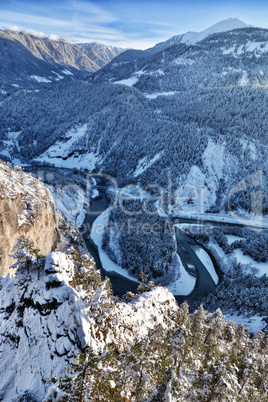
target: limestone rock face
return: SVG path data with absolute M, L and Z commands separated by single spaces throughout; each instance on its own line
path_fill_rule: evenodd
M 0 162 L 0 275 L 4 275 L 10 271 L 9 267 L 16 261 L 9 256 L 13 248 L 17 243 L 20 237 L 25 236 L 34 242 L 34 247 L 40 250 L 40 255 L 48 255 L 51 251 L 55 249 L 60 237 L 58 226 L 58 219 L 54 202 L 49 191 L 41 182 L 34 178 L 29 174 L 24 173 L 22 169 L 18 168 L 11 169 L 7 164 Z

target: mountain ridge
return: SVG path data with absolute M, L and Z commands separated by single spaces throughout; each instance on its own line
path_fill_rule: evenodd
M 118 54 L 122 53 L 124 49 L 98 44 L 84 45 L 73 44 L 63 39 L 51 35 L 47 37 L 37 36 L 30 32 L 28 33 L 22 31 L 8 30 L 0 30 L 0 78 L 3 86 L 7 85 L 30 86 L 47 83 L 53 83 L 77 79 L 83 79 L 102 67 Z

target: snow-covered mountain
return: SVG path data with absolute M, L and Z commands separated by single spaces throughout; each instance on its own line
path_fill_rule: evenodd
M 223 20 L 200 32 L 188 32 L 184 34 L 174 36 L 165 42 L 157 44 L 154 48 L 150 50 L 156 51 L 163 50 L 168 47 L 179 43 L 192 44 L 199 42 L 212 34 L 230 31 L 236 29 L 246 28 L 251 26 L 236 18 L 228 18 L 230 19 Z
M 108 65 L 91 77 L 96 82 L 120 83 L 138 88 L 146 94 L 154 91 L 155 95 L 166 92 L 171 95 L 189 86 L 204 87 L 217 87 L 229 84 L 238 86 L 265 84 L 267 79 L 266 73 L 268 30 L 247 26 L 238 20 L 226 20 L 200 33 L 192 33 L 176 36 L 145 51 L 127 51 L 117 57 Z
M 2 86 L 13 85 L 17 85 L 21 87 L 42 83 L 55 83 L 68 80 L 81 79 L 96 71 L 105 65 L 114 57 L 123 52 L 123 49 L 93 43 L 80 45 L 72 44 L 54 35 L 47 37 L 41 37 L 34 34 L 21 31 L 7 30 L 0 30 L 0 79 Z
M 0 243 L 8 245 L 1 252 L 1 264 L 8 247 L 23 234 L 33 240 L 21 239 L 13 253 L 18 271 L 0 278 L 0 399 L 6 402 L 75 400 L 83 395 L 86 400 L 128 401 L 141 402 L 160 400 L 166 402 L 212 400 L 267 400 L 267 373 L 268 361 L 267 336 L 260 332 L 251 337 L 245 331 L 243 326 L 224 320 L 219 306 L 234 319 L 256 325 L 255 330 L 267 327 L 267 252 L 267 232 L 243 227 L 213 226 L 208 229 L 198 222 L 194 231 L 185 224 L 183 228 L 209 249 L 220 268 L 222 276 L 214 292 L 203 301 L 211 313 L 206 312 L 201 305 L 192 315 L 186 303 L 178 306 L 172 294 L 166 288 L 142 284 L 136 295 L 129 292 L 121 299 L 112 296 L 110 282 L 96 271 L 93 259 L 85 253 L 77 231 L 61 220 L 60 226 L 49 191 L 39 182 L 19 169 L 0 164 Z M 75 168 L 73 187 L 62 172 L 58 172 L 60 179 L 51 184 L 60 200 L 59 209 L 63 211 L 80 197 L 79 211 L 75 209 L 74 224 L 81 224 L 86 212 L 85 199 L 89 188 L 80 190 L 77 169 L 99 170 L 116 177 L 119 185 L 133 183 L 144 189 L 153 202 L 145 204 L 149 211 L 151 228 L 163 221 L 173 225 L 168 215 L 186 213 L 221 219 L 228 209 L 235 213 L 250 214 L 268 213 L 267 184 L 267 134 L 268 30 L 237 26 L 231 31 L 214 33 L 193 43 L 175 43 L 157 51 L 126 51 L 93 76 L 91 81 L 75 81 L 77 67 L 64 67 L 65 75 L 73 73 L 73 81 L 43 88 L 0 92 L 0 157 L 14 163 L 46 165 Z M 108 262 L 129 264 L 124 268 L 143 274 L 146 266 L 158 270 L 175 267 L 174 258 L 180 251 L 172 230 L 167 237 L 162 226 L 157 226 L 153 243 L 145 211 L 137 214 L 137 232 L 132 236 L 122 230 L 125 217 L 115 210 L 112 217 L 120 237 L 97 237 L 99 250 L 105 251 Z M 58 57 L 64 63 L 60 48 L 53 44 L 53 56 L 31 42 L 35 56 L 20 43 L 21 61 L 16 59 L 16 68 L 8 83 L 26 82 L 32 63 L 40 59 L 40 77 L 51 77 L 50 57 L 55 71 Z M 195 269 L 188 257 L 195 253 L 207 264 L 208 254 L 200 252 L 200 247 L 181 243 L 181 252 L 192 276 Z M 174 197 L 166 210 L 165 200 L 155 195 L 159 192 Z M 185 289 L 185 277 L 178 271 L 172 273 Z M 137 199 L 131 204 L 135 213 L 141 209 Z M 54 244 L 60 231 L 63 237 L 61 244 Z M 12 58 L 18 51 L 18 44 L 14 43 Z M 19 61 L 25 70 L 20 76 Z M 57 376 L 54 386 L 48 381 Z M 75 55 L 70 63 L 79 63 Z
M 266 157 L 267 153 L 266 128 L 262 123 L 266 118 L 267 99 L 265 89 L 268 82 L 268 30 L 258 28 L 242 27 L 235 19 L 234 24 L 219 24 L 219 28 L 241 27 L 225 32 L 215 33 L 194 44 L 178 43 L 158 51 L 125 51 L 92 76 L 89 82 L 75 82 L 36 92 L 32 92 L 29 96 L 23 92 L 8 96 L 3 95 L 1 112 L 3 125 L 1 131 L 0 155 L 12 159 L 16 156 L 41 163 L 52 163 L 56 166 L 99 169 L 116 176 L 121 185 L 135 180 L 144 183 L 154 178 L 160 184 L 166 183 L 166 168 L 173 172 L 175 185 L 193 184 L 204 189 L 211 182 L 210 190 L 205 193 L 204 210 L 226 210 L 227 195 L 242 174 L 248 177 L 260 168 L 267 175 Z M 16 133 L 17 144 L 10 142 L 10 131 Z M 222 155 L 222 163 L 217 167 L 218 154 Z M 224 193 L 220 190 L 222 186 L 228 190 Z M 266 212 L 267 197 L 264 202 Z M 42 110 L 46 110 L 46 119 Z M 246 208 L 250 212 L 249 202 Z M 244 151 L 240 153 L 241 145 Z

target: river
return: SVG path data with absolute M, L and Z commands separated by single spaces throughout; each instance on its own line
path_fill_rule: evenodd
M 207 269 L 197 256 L 192 247 L 197 246 L 204 249 L 206 253 L 208 253 L 213 263 L 216 272 L 220 280 L 222 276 L 215 260 L 209 251 L 203 246 L 196 242 L 193 238 L 176 227 L 175 230 L 178 252 L 186 270 L 190 275 L 195 277 L 196 279 L 195 287 L 190 294 L 186 296 L 174 294 L 178 302 L 186 301 L 190 304 L 199 299 L 214 291 L 216 285 Z M 109 207 L 109 201 L 107 197 L 105 185 L 102 183 L 97 186 L 99 192 L 99 196 L 91 200 L 91 204 L 85 219 L 84 225 L 87 229 L 83 231 L 83 238 L 88 250 L 95 260 L 97 269 L 101 270 L 103 276 L 106 276 L 110 278 L 113 288 L 115 294 L 121 296 L 128 291 L 134 292 L 137 288 L 137 283 L 117 273 L 105 271 L 101 263 L 98 249 L 90 237 L 90 230 L 95 220 L 105 209 Z M 185 219 L 181 219 L 179 223 L 186 223 Z M 174 223 L 177 223 L 178 219 L 174 218 Z M 188 219 L 187 223 L 191 223 Z M 195 219 L 192 223 L 196 223 Z
M 215 290 L 215 284 L 211 276 L 206 268 L 197 256 L 192 247 L 197 246 L 205 250 L 212 260 L 215 269 L 220 281 L 223 276 L 214 258 L 207 249 L 196 241 L 189 235 L 175 227 L 175 231 L 178 253 L 185 268 L 188 274 L 196 278 L 196 282 L 193 290 L 189 295 L 185 296 L 177 294 L 174 295 L 178 302 L 186 301 L 190 304 Z M 131 280 L 115 272 L 109 272 L 104 270 L 100 259 L 98 248 L 90 238 L 90 230 L 95 220 L 103 211 L 109 207 L 110 202 L 107 196 L 107 183 L 98 177 L 97 182 L 97 188 L 99 192 L 99 196 L 95 198 L 91 199 L 91 203 L 85 218 L 82 233 L 85 244 L 88 250 L 94 259 L 96 264 L 96 268 L 100 270 L 102 275 L 110 278 L 113 288 L 115 294 L 120 296 L 124 295 L 127 291 L 135 292 L 138 286 L 137 282 Z M 24 169 L 31 172 L 38 177 L 43 176 L 45 182 L 49 184 L 62 183 L 66 181 L 67 183 L 72 182 L 74 175 L 72 169 L 34 166 L 29 166 Z M 201 224 L 197 219 L 177 218 L 175 217 L 172 219 L 174 224 L 178 223 L 197 224 Z M 208 221 L 202 221 L 205 227 L 220 224 Z M 78 179 L 78 173 L 75 177 Z

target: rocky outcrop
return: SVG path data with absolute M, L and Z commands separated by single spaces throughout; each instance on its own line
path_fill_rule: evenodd
M 41 255 L 48 255 L 51 251 L 55 249 L 60 237 L 58 226 L 58 219 L 54 202 L 49 191 L 41 182 L 34 178 L 29 174 L 24 173 L 21 168 L 16 168 L 12 169 L 6 164 L 0 162 L 0 275 L 4 275 L 9 272 L 9 268 L 15 261 L 9 256 L 13 248 L 17 243 L 19 238 L 24 236 L 33 241 L 35 248 L 39 249 Z

